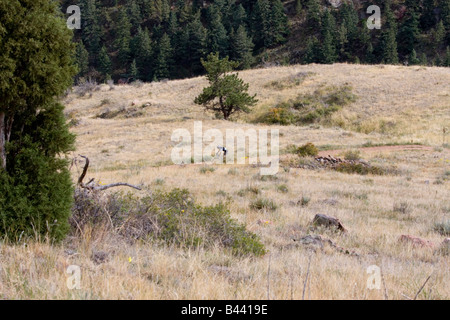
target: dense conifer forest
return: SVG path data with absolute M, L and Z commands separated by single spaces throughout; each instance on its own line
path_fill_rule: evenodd
M 450 0 L 327 1 L 323 0 L 296 0 L 292 1 L 270 0 L 216 0 L 212 1 L 188 0 L 80 0 L 77 4 L 71 0 L 61 0 L 61 8 L 63 12 L 69 5 L 79 4 L 82 14 L 82 29 L 75 30 L 76 56 L 79 72 L 76 79 L 89 78 L 99 81 L 114 79 L 152 81 L 193 77 L 204 73 L 200 60 L 213 51 L 239 62 L 239 69 L 245 69 L 269 62 L 279 64 L 308 63 L 331 63 L 340 62 L 374 64 L 382 63 L 391 64 L 450 66 Z M 381 10 L 382 29 L 368 29 L 366 23 L 371 14 L 366 12 L 369 5 L 378 5 Z

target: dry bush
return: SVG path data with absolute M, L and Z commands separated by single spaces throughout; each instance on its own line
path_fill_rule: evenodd
M 83 97 L 88 93 L 92 94 L 93 92 L 97 91 L 101 88 L 100 87 L 96 81 L 90 78 L 86 79 L 84 78 L 80 78 L 78 82 L 78 84 L 74 89 L 74 93 L 78 95 L 79 97 Z
M 204 207 L 196 204 L 187 190 L 174 189 L 170 192 L 159 192 L 139 198 L 131 194 L 115 193 L 108 194 L 84 189 L 77 189 L 75 193 L 75 202 L 70 220 L 72 231 L 72 236 L 79 237 L 83 235 L 85 230 L 98 229 L 119 237 L 131 244 L 137 241 L 153 241 L 176 245 L 189 248 L 201 246 L 206 248 L 219 246 L 229 249 L 234 255 L 261 255 L 265 254 L 264 246 L 256 235 L 246 230 L 245 226 L 239 223 L 230 217 L 230 213 L 225 204 Z

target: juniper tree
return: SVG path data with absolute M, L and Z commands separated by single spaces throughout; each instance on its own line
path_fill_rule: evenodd
M 201 62 L 207 72 L 207 76 L 210 86 L 203 89 L 202 93 L 194 99 L 194 103 L 205 106 L 205 109 L 213 111 L 222 114 L 225 121 L 232 115 L 239 112 L 250 112 L 250 108 L 257 103 L 256 94 L 253 97 L 248 94 L 249 85 L 239 78 L 237 73 L 229 74 L 232 70 L 238 66 L 238 62 L 230 61 L 228 57 L 219 60 L 219 53 L 211 54 L 208 55 L 207 60 L 201 59 Z
M 56 102 L 56 98 L 70 86 L 77 69 L 74 63 L 75 46 L 72 40 L 72 33 L 69 29 L 54 0 L 23 0 L 19 1 L 0 1 L 0 89 L 0 237 L 7 237 L 12 240 L 20 238 L 49 235 L 50 239 L 61 240 L 68 230 L 68 220 L 73 197 L 72 184 L 65 155 L 73 149 L 74 137 L 68 130 L 63 112 L 63 106 Z

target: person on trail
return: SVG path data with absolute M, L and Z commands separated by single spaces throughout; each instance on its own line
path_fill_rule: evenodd
M 226 156 L 227 152 L 227 149 L 224 147 L 220 146 L 216 147 L 219 149 L 218 153 L 222 152 L 221 151 L 223 152 L 223 156 Z

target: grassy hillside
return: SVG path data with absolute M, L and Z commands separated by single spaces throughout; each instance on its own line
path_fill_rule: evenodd
M 193 104 L 193 100 L 208 82 L 203 78 L 109 87 L 105 84 L 81 97 L 78 87 L 64 99 L 68 120 L 77 136 L 77 149 L 74 153 L 88 156 L 92 163 L 86 181 L 92 177 L 106 184 L 121 181 L 143 186 L 144 190 L 134 192 L 139 197 L 174 188 L 186 188 L 200 204 L 209 205 L 226 202 L 234 218 L 260 237 L 268 252 L 263 257 L 239 257 L 219 248 L 184 249 L 178 246 L 145 241 L 132 244 L 103 230 L 87 228 L 79 237 L 70 237 L 62 245 L 51 245 L 44 242 L 14 245 L 0 244 L 0 290 L 3 298 L 150 299 L 302 299 L 308 264 L 310 268 L 305 299 L 398 299 L 413 298 L 428 276 L 433 275 L 419 295 L 418 299 L 450 299 L 449 255 L 437 249 L 447 235 L 437 226 L 450 220 L 449 180 L 450 172 L 449 137 L 442 132 L 450 124 L 450 74 L 446 68 L 352 65 L 348 64 L 320 65 L 313 64 L 242 71 L 239 75 L 250 84 L 250 93 L 257 93 L 259 102 L 252 113 L 224 122 Z M 325 154 L 344 157 L 347 151 L 360 151 L 360 158 L 382 167 L 396 167 L 393 173 L 382 175 L 347 174 L 325 169 L 304 169 L 289 165 L 293 155 L 283 154 L 281 171 L 269 180 L 259 176 L 259 168 L 249 165 L 222 165 L 211 163 L 178 166 L 171 163 L 170 156 L 174 143 L 169 140 L 174 129 L 185 128 L 192 132 L 196 120 L 202 120 L 204 129 L 217 128 L 223 132 L 230 128 L 276 128 L 280 130 L 280 149 L 285 152 L 287 145 L 312 142 Z M 254 122 L 271 107 L 302 94 L 313 94 L 318 88 L 349 86 L 356 99 L 324 121 L 305 126 L 262 125 Z M 321 228 L 312 230 L 311 221 L 318 212 L 339 218 L 349 232 L 342 234 Z M 81 290 L 69 290 L 66 286 L 68 265 L 81 266 Z M 380 289 L 369 290 L 367 268 L 372 265 L 381 267 L 384 283 Z M 307 235 L 319 235 L 344 248 L 343 252 L 328 244 L 322 249 L 298 241 Z M 399 237 L 404 234 L 419 237 L 435 243 L 432 248 L 399 242 Z M 402 146 L 378 148 L 373 146 L 400 145 L 421 143 L 421 147 Z M 74 179 L 80 174 L 82 162 L 72 168 Z M 306 163 L 312 159 L 303 158 L 294 161 Z

